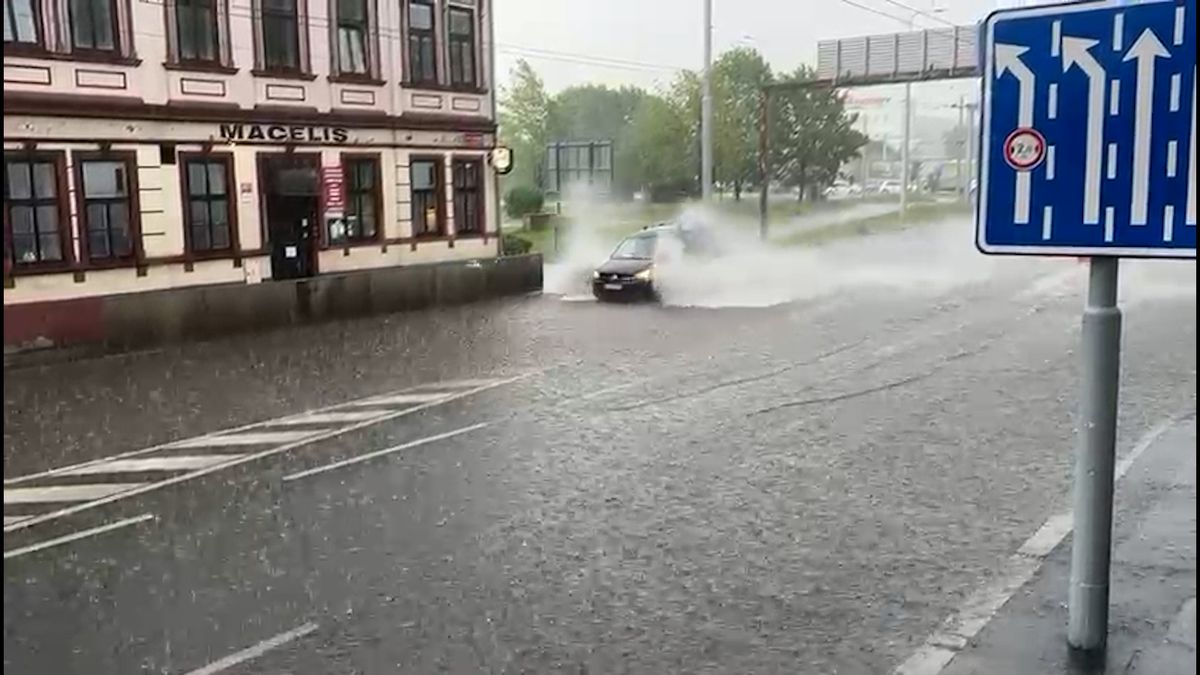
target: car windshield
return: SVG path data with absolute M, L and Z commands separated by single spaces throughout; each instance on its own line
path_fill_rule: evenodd
M 656 237 L 652 235 L 641 235 L 628 238 L 621 242 L 611 256 L 612 259 L 653 259 L 656 247 Z

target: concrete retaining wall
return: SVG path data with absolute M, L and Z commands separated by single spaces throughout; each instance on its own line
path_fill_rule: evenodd
M 95 346 L 109 350 L 129 349 L 297 324 L 464 303 L 482 299 L 540 291 L 542 287 L 542 257 L 536 254 L 492 259 L 386 268 L 295 280 L 197 287 L 50 302 L 4 305 L 4 337 L 6 354 L 35 347 Z

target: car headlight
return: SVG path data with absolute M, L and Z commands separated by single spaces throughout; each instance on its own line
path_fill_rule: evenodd
M 637 279 L 645 281 L 650 281 L 653 277 L 653 268 L 648 268 L 637 273 L 633 276 Z
M 601 275 L 599 271 L 593 271 L 593 277 L 592 275 L 593 280 L 597 280 L 601 278 Z

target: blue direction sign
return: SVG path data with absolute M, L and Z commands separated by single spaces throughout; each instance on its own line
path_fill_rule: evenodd
M 984 27 L 984 60 L 977 245 L 983 253 L 1196 258 L 1196 0 L 1169 0 L 1132 5 L 1122 0 L 1107 0 L 1003 11 L 990 15 Z

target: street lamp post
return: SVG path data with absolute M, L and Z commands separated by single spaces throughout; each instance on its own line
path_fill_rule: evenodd
M 702 79 L 701 106 L 701 176 L 702 197 L 705 202 L 711 201 L 713 193 L 713 120 L 712 81 L 712 0 L 703 0 L 703 36 L 704 65 Z

